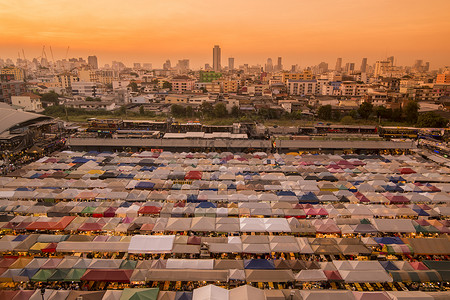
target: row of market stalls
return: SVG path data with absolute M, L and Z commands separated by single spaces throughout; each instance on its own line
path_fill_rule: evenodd
M 138 260 L 116 259 L 91 259 L 72 256 L 50 258 L 36 257 L 16 257 L 4 258 L 0 260 L 0 282 L 80 282 L 84 281 L 103 282 L 138 283 L 166 281 L 176 281 L 221 282 L 238 281 L 242 283 L 263 282 L 279 283 L 284 282 L 328 282 L 363 283 L 416 282 L 438 282 L 450 280 L 450 263 L 446 261 L 437 261 L 425 260 L 421 262 L 393 261 L 380 261 L 334 260 L 330 262 L 273 259 L 177 259 Z
M 70 289 L 90 290 L 92 299 L 246 299 L 250 297 L 265 299 L 403 299 L 444 299 L 448 294 L 436 292 L 430 295 L 424 291 L 448 290 L 450 278 L 449 253 L 450 169 L 442 168 L 417 156 L 357 156 L 245 153 L 179 153 L 161 152 L 122 153 L 72 152 L 66 151 L 44 158 L 0 179 L 0 283 L 0 288 L 11 289 L 11 299 L 74 299 L 84 293 Z M 409 297 L 401 291 L 409 289 Z M 26 291 L 17 291 L 22 286 Z
M 51 300 L 55 299 L 66 300 L 86 299 L 93 300 L 127 300 L 131 299 L 140 300 L 203 300 L 207 299 L 224 300 L 313 300 L 331 299 L 354 300 L 376 299 L 379 300 L 443 300 L 448 299 L 450 293 L 444 292 L 423 292 L 417 291 L 413 292 L 395 291 L 384 292 L 356 291 L 320 290 L 299 290 L 295 289 L 275 290 L 263 290 L 247 285 L 228 290 L 218 286 L 212 285 L 208 285 L 189 292 L 161 291 L 157 288 L 127 288 L 123 290 L 91 291 L 58 290 L 54 289 L 10 291 L 10 290 L 0 291 L 0 297 L 6 299 L 19 300 Z
M 29 252 L 34 255 L 45 253 L 83 253 L 96 252 L 111 253 L 122 252 L 147 254 L 156 253 L 187 254 L 199 254 L 202 243 L 207 243 L 209 250 L 212 254 L 264 254 L 279 253 L 294 254 L 337 255 L 349 255 L 349 256 L 378 254 L 419 255 L 448 255 L 450 251 L 450 241 L 444 237 L 423 238 L 415 237 L 408 238 L 390 237 L 359 238 L 355 237 L 347 238 L 315 238 L 297 237 L 289 235 L 257 235 L 225 236 L 165 235 L 145 235 L 123 236 L 93 235 L 61 235 L 32 234 L 28 235 L 6 235 L 0 239 L 0 252 Z M 164 241 L 165 248 L 159 248 Z M 143 245 L 138 244 L 141 240 Z
M 333 218 L 326 214 L 318 216 L 325 216 L 329 218 L 304 219 L 311 210 L 316 214 L 321 214 L 321 209 L 310 208 L 305 211 L 298 209 L 295 213 L 288 211 L 293 217 L 215 217 L 213 213 L 203 213 L 196 217 L 152 217 L 144 216 L 134 217 L 130 216 L 122 217 L 95 217 L 69 216 L 59 217 L 12 215 L 2 215 L 3 222 L 0 222 L 0 228 L 5 233 L 13 231 L 17 233 L 38 232 L 65 232 L 73 234 L 93 232 L 102 233 L 128 235 L 139 233 L 155 234 L 163 232 L 196 232 L 200 235 L 219 233 L 234 233 L 238 234 L 247 233 L 269 233 L 273 234 L 290 233 L 294 235 L 340 234 L 372 235 L 398 233 L 445 234 L 449 232 L 449 219 L 372 218 L 374 216 L 363 215 L 355 218 L 343 217 L 337 217 Z M 406 217 L 402 213 L 398 216 Z

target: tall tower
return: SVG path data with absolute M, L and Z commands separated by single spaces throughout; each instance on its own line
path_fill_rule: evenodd
M 282 71 L 283 69 L 282 61 L 282 57 L 278 57 L 277 62 L 277 71 Z
M 339 73 L 342 69 L 342 58 L 337 58 L 335 69 L 336 72 L 337 70 Z
M 96 56 L 88 56 L 88 65 L 93 69 L 98 69 L 98 61 Z
M 366 73 L 367 67 L 367 58 L 363 58 L 362 60 L 360 69 L 361 73 Z
M 391 56 L 387 58 L 387 61 L 391 62 L 390 63 L 391 68 L 393 65 L 394 67 L 394 56 Z
M 234 70 L 234 59 L 235 58 L 231 57 L 229 58 L 228 59 L 228 69 L 230 70 Z
M 268 72 L 272 72 L 273 70 L 273 63 L 271 58 L 269 58 L 268 57 L 267 62 L 265 66 L 265 71 Z
M 219 72 L 221 69 L 221 50 L 219 46 L 217 45 L 215 45 L 213 49 L 213 69 L 215 72 Z

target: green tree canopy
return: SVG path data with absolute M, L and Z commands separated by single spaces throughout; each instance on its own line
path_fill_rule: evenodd
M 364 119 L 368 119 L 372 113 L 373 109 L 373 105 L 371 103 L 367 102 L 363 102 L 358 109 L 358 114 Z
M 225 104 L 221 103 L 219 103 L 214 106 L 214 111 L 213 113 L 216 118 L 223 118 L 227 116 L 228 114 Z
M 58 100 L 59 96 L 56 92 L 52 91 L 51 91 L 47 93 L 46 93 L 41 96 L 41 101 L 55 103 L 53 104 L 58 104 Z
M 139 90 L 137 83 L 135 81 L 131 81 L 129 85 L 127 86 L 130 87 L 132 90 L 132 92 L 138 92 Z
M 238 118 L 240 114 L 239 107 L 235 105 L 234 105 L 231 110 L 231 116 L 235 117 L 233 118 Z
M 447 123 L 448 125 L 448 120 L 434 112 L 425 112 L 427 113 L 420 114 L 418 118 L 417 126 L 419 127 L 426 128 L 441 128 L 446 127 Z
M 184 117 L 186 114 L 186 108 L 178 104 L 172 104 L 171 109 L 171 114 L 176 117 Z
M 415 101 L 409 101 L 406 105 L 404 109 L 404 111 L 405 117 L 407 122 L 411 124 L 415 124 L 417 122 L 419 114 L 418 112 L 420 107 L 418 103 Z
M 332 118 L 332 106 L 330 105 L 326 105 L 324 106 L 320 106 L 318 110 L 318 115 L 319 119 L 326 120 L 331 120 Z
M 164 81 L 162 87 L 164 89 L 169 89 L 171 92 L 172 88 L 172 84 L 170 82 L 166 81 Z

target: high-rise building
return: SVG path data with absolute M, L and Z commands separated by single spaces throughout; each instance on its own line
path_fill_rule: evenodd
M 139 63 L 134 63 L 133 65 L 133 69 L 140 69 L 141 68 L 141 64 Z
M 390 66 L 390 61 L 376 61 L 375 65 L 374 76 L 375 77 L 384 76 L 382 75 L 386 73 L 391 69 Z
M 282 61 L 282 57 L 278 57 L 277 62 L 277 71 L 282 71 L 283 69 Z
M 335 69 L 335 71 L 340 72 L 342 69 L 342 58 L 337 58 Z
M 391 56 L 387 58 L 387 62 L 388 60 L 390 62 L 390 66 L 394 66 L 394 56 Z
M 171 68 L 171 61 L 168 59 L 163 65 L 163 69 L 166 70 L 172 69 Z
M 318 69 L 319 73 L 324 73 L 328 71 L 328 63 L 322 62 L 318 65 Z
M 367 58 L 363 58 L 362 60 L 360 69 L 361 73 L 366 73 L 367 67 Z
M 98 69 L 98 61 L 96 56 L 88 56 L 88 65 L 93 69 Z
M 231 57 L 229 58 L 228 59 L 228 69 L 230 70 L 234 70 L 234 59 L 235 58 Z
M 217 45 L 215 45 L 213 49 L 213 70 L 217 72 L 219 72 L 221 69 L 221 50 L 219 46 Z
M 272 72 L 273 70 L 273 63 L 271 58 L 268 58 L 265 66 L 265 71 L 268 72 Z
M 185 72 L 189 70 L 189 59 L 182 59 L 184 60 L 179 60 L 177 66 L 178 70 L 181 72 Z

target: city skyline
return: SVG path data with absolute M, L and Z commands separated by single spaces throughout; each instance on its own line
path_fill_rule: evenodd
M 289 69 L 290 65 L 297 64 L 302 67 L 318 64 L 323 61 L 333 65 L 337 57 L 342 57 L 344 62 L 360 63 L 361 59 L 367 57 L 370 64 L 390 56 L 396 56 L 396 65 L 413 65 L 416 58 L 430 62 L 433 69 L 450 64 L 448 57 L 450 42 L 442 37 L 450 35 L 450 22 L 448 16 L 450 1 L 433 1 L 435 5 L 425 5 L 418 1 L 366 1 L 362 2 L 348 1 L 322 1 L 315 3 L 300 1 L 285 1 L 278 6 L 273 6 L 271 2 L 265 1 L 228 2 L 225 7 L 200 1 L 173 1 L 162 3 L 147 1 L 143 2 L 137 1 L 133 7 L 119 2 L 101 1 L 92 2 L 82 1 L 75 7 L 66 1 L 15 1 L 15 3 L 0 3 L 0 47 L 0 58 L 17 58 L 23 48 L 27 58 L 40 56 L 43 46 L 52 46 L 55 60 L 73 57 L 98 56 L 100 67 L 116 59 L 130 65 L 134 62 L 149 62 L 158 67 L 168 59 L 175 61 L 189 57 L 192 68 L 200 68 L 206 63 L 212 64 L 211 47 L 220 44 L 222 61 L 234 56 L 236 67 L 243 63 L 264 65 L 268 57 L 283 57 L 284 68 Z M 102 11 L 102 15 L 95 15 L 96 11 Z

